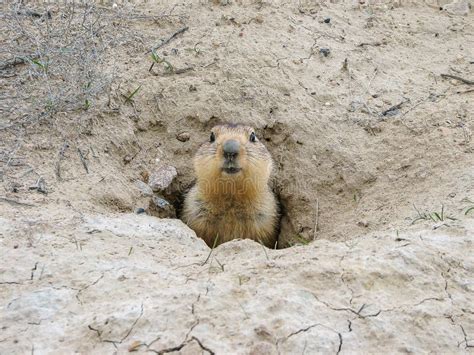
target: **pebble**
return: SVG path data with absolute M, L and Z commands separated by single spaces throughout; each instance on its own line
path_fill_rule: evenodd
M 138 181 L 135 181 L 135 184 L 140 191 L 143 196 L 152 196 L 153 194 L 152 188 L 147 184 L 144 182 L 140 180 L 136 180 Z
M 328 48 L 320 48 L 319 51 L 319 53 L 323 55 L 324 57 L 328 57 L 330 53 L 330 49 Z
M 466 16 L 469 14 L 470 10 L 469 4 L 468 0 L 455 0 L 450 3 L 443 6 L 441 9 L 445 11 L 450 14 L 455 15 L 462 16 Z
M 325 22 L 323 23 L 329 24 L 331 20 L 331 18 L 329 17 L 327 19 L 326 17 L 323 21 Z
M 153 196 L 150 203 L 150 212 L 151 214 L 160 218 L 176 218 L 176 212 L 173 206 L 166 200 L 162 198 L 157 196 Z
M 177 174 L 176 168 L 169 165 L 165 165 L 160 167 L 151 174 L 149 178 L 149 185 L 154 192 L 164 191 L 166 189 L 170 186 Z
M 188 132 L 182 132 L 176 135 L 176 139 L 179 141 L 184 142 L 188 141 L 190 138 L 190 133 Z
M 137 214 L 141 214 L 146 213 L 145 209 L 140 207 L 141 208 L 137 208 L 135 212 Z

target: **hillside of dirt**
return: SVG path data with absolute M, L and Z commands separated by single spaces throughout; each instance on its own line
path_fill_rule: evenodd
M 474 17 L 470 1 L 298 1 L 216 1 L 105 2 L 73 4 L 5 3 L 1 4 L 0 107 L 0 353 L 111 352 L 251 353 L 380 352 L 469 352 L 474 345 L 474 223 L 474 88 Z M 179 218 L 184 195 L 194 183 L 192 156 L 218 123 L 239 123 L 253 126 L 276 162 L 271 184 L 281 206 L 282 216 L 277 251 L 249 241 L 232 241 L 211 251 Z M 162 189 L 155 185 L 169 179 Z

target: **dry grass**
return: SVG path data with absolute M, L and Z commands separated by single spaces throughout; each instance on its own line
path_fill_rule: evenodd
M 7 172 L 16 161 L 21 146 L 27 140 L 28 132 L 34 131 L 37 124 L 46 121 L 51 124 L 59 112 L 80 112 L 103 105 L 107 102 L 105 93 L 109 90 L 115 75 L 113 66 L 109 66 L 108 51 L 121 36 L 115 33 L 113 27 L 113 13 L 106 9 L 97 7 L 94 3 L 85 1 L 79 4 L 76 2 L 51 4 L 12 2 L 2 5 L 0 15 L 0 29 L 3 35 L 0 56 L 0 85 L 3 89 L 0 99 L 0 131 L 2 138 L 0 145 L 0 181 L 7 181 Z
M 15 114 L 8 116 L 8 122 L 1 122 L 0 130 L 16 125 L 34 122 L 56 113 L 90 108 L 98 94 L 102 93 L 111 83 L 113 72 L 104 70 L 107 51 L 113 39 L 108 19 L 104 12 L 88 2 L 79 5 L 73 2 L 64 6 L 50 5 L 38 5 L 33 8 L 20 3 L 12 4 L 3 11 L 2 30 L 8 40 L 2 46 L 0 68 L 3 68 L 4 77 L 8 77 L 9 87 L 8 95 L 15 96 L 16 107 L 9 111 Z

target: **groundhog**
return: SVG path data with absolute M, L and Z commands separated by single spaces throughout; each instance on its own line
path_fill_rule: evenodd
M 270 248 L 275 247 L 277 239 L 278 211 L 277 201 L 268 184 L 273 165 L 271 156 L 264 145 L 258 139 L 252 127 L 240 125 L 220 125 L 214 127 L 211 131 L 209 140 L 200 146 L 194 158 L 194 167 L 197 179 L 196 183 L 189 192 L 185 199 L 182 218 L 191 229 L 211 247 L 235 239 L 252 239 Z

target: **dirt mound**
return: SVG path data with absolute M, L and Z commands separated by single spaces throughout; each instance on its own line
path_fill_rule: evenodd
M 366 235 L 348 243 L 319 240 L 309 245 L 280 250 L 267 250 L 253 241 L 233 241 L 222 245 L 212 251 L 178 220 L 161 220 L 147 216 L 120 214 L 115 216 L 83 215 L 76 220 L 63 219 L 62 224 L 50 223 L 50 219 L 38 218 L 30 228 L 24 220 L 0 220 L 1 254 L 9 256 L 9 265 L 0 263 L 0 292 L 1 316 L 0 351 L 7 353 L 56 353 L 60 352 L 101 353 L 134 351 L 144 353 L 276 354 L 328 352 L 338 353 L 369 352 L 432 352 L 457 353 L 474 346 L 472 314 L 474 301 L 472 283 L 474 264 L 472 249 L 474 225 L 428 232 L 417 230 L 386 234 Z M 29 245 L 24 235 L 29 235 Z
M 247 7 L 236 2 L 227 6 L 200 3 L 166 7 L 146 5 L 95 8 L 85 23 L 97 38 L 80 31 L 70 30 L 76 52 L 81 45 L 90 49 L 84 61 L 61 55 L 66 46 L 50 28 L 65 26 L 70 22 L 61 21 L 61 8 L 40 9 L 25 7 L 6 23 L 6 35 L 23 28 L 36 28 L 30 38 L 3 38 L 13 56 L 27 44 L 39 42 L 30 53 L 48 49 L 42 58 L 27 57 L 22 63 L 4 68 L 5 103 L 2 127 L 3 181 L 10 196 L 12 190 L 32 199 L 39 198 L 34 188 L 41 177 L 49 190 L 44 202 L 70 203 L 80 209 L 98 211 L 130 211 L 147 205 L 134 183 L 165 162 L 176 167 L 179 175 L 168 196 L 178 209 L 183 194 L 194 183 L 190 158 L 215 123 L 234 122 L 253 125 L 276 160 L 274 190 L 279 196 L 284 210 L 280 247 L 319 238 L 345 240 L 374 229 L 396 229 L 418 215 L 412 205 L 431 211 L 445 209 L 455 215 L 467 206 L 462 201 L 472 196 L 473 169 L 466 169 L 472 159 L 473 106 L 469 102 L 473 93 L 466 83 L 440 74 L 471 75 L 472 49 L 465 44 L 473 39 L 472 16 L 453 16 L 430 6 L 396 7 L 392 5 L 356 7 L 343 4 L 305 6 L 259 2 Z M 78 93 L 76 87 L 69 88 L 68 95 L 55 88 L 87 74 L 91 75 L 88 85 L 95 89 Z M 83 9 L 77 8 L 71 22 L 76 24 Z M 73 70 L 56 69 L 66 61 Z M 33 94 L 39 86 L 43 96 Z M 11 16 L 11 7 L 4 11 Z

